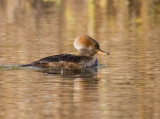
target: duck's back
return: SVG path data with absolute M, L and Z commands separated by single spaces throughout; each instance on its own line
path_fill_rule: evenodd
M 47 68 L 51 67 L 52 68 L 59 68 L 74 69 L 78 69 L 92 67 L 97 66 L 98 62 L 97 63 L 97 58 L 92 57 L 88 56 L 80 56 L 68 54 L 62 54 L 58 55 L 55 55 L 44 58 L 34 62 L 28 65 L 33 66 L 38 66 Z

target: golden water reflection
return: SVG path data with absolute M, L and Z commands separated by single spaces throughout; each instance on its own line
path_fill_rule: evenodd
M 77 52 L 73 46 L 73 42 L 76 36 L 82 34 L 87 34 L 93 37 L 99 42 L 102 50 L 112 53 L 109 57 L 96 55 L 101 65 L 107 65 L 107 67 L 99 67 L 95 70 L 91 70 L 78 72 L 63 72 L 49 71 L 25 70 L 0 70 L 0 118 L 7 119 L 28 119 L 32 118 L 36 119 L 47 118 L 62 119 L 60 118 L 71 119 L 77 119 L 81 118 L 88 119 L 117 119 L 121 118 L 126 119 L 134 118 L 145 119 L 160 119 L 160 98 L 159 87 L 160 83 L 159 79 L 160 75 L 160 25 L 159 21 L 160 15 L 160 2 L 157 0 L 122 0 L 118 1 L 112 0 L 29 0 L 0 0 L 0 64 L 26 64 L 47 56 L 55 54 L 66 53 L 76 54 Z

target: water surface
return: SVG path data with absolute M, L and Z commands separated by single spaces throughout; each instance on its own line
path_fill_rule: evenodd
M 121 119 L 160 119 L 160 77 L 160 21 L 159 2 L 149 0 L 121 1 L 103 0 L 97 1 L 90 0 L 86 1 L 76 0 L 68 0 L 64 1 L 58 0 L 28 1 L 14 0 L 0 0 L 0 87 L 0 118 L 5 119 L 48 119 L 52 118 L 57 119 Z M 27 64 L 47 56 L 66 53 L 77 54 L 77 52 L 73 46 L 73 41 L 77 35 L 87 34 L 96 39 L 100 44 L 102 50 L 112 53 L 109 57 L 96 55 L 101 66 L 96 68 L 79 71 L 57 71 L 33 69 L 4 69 L 4 64 L 11 65 Z

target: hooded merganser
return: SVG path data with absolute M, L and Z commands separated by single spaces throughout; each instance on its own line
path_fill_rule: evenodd
M 77 37 L 74 42 L 74 46 L 78 51 L 79 55 L 65 54 L 55 55 L 47 57 L 44 58 L 27 65 L 21 65 L 24 66 L 37 66 L 47 68 L 53 68 L 57 69 L 61 68 L 68 69 L 81 69 L 85 68 L 94 67 L 98 65 L 98 63 L 97 58 L 93 57 L 96 53 L 100 54 L 104 54 L 109 55 L 109 53 L 107 52 L 102 51 L 99 46 L 98 42 L 92 38 L 86 35 L 82 35 Z

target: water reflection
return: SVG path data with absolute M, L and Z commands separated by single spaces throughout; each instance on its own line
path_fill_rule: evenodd
M 97 70 L 99 69 L 96 68 L 85 68 L 87 69 L 77 70 L 72 70 L 58 69 L 45 69 L 39 70 L 40 72 L 50 74 L 57 75 L 55 74 L 60 75 L 64 77 L 69 77 L 67 76 L 71 77 L 70 76 L 73 78 L 77 78 L 75 77 L 80 78 L 95 78 L 97 74 Z
M 92 97 L 94 96 L 91 92 L 96 92 L 98 84 L 98 81 L 93 79 L 93 78 L 86 77 L 82 78 L 83 77 L 77 75 L 74 82 L 70 77 L 61 77 L 54 75 L 46 75 L 46 73 L 36 72 L 27 70 L 25 71 L 19 71 L 15 70 L 11 72 L 8 71 L 0 72 L 0 74 L 2 78 L 0 87 L 2 92 L 0 93 L 1 97 L 0 99 L 1 103 L 1 112 L 4 112 L 4 114 L 1 113 L 2 117 L 5 118 L 24 118 L 28 117 L 33 118 L 46 118 L 46 116 L 49 118 L 53 117 L 58 118 L 63 118 L 65 114 L 66 118 L 74 118 L 73 111 L 75 111 L 75 106 L 82 105 L 83 105 L 84 101 L 84 99 L 90 101 L 93 99 L 96 100 L 97 100 L 98 96 L 95 96 L 95 99 Z M 9 79 L 10 75 L 14 75 L 13 79 Z M 90 104 L 86 104 L 85 107 L 91 106 L 90 105 Z M 74 113 L 79 115 L 79 112 Z

